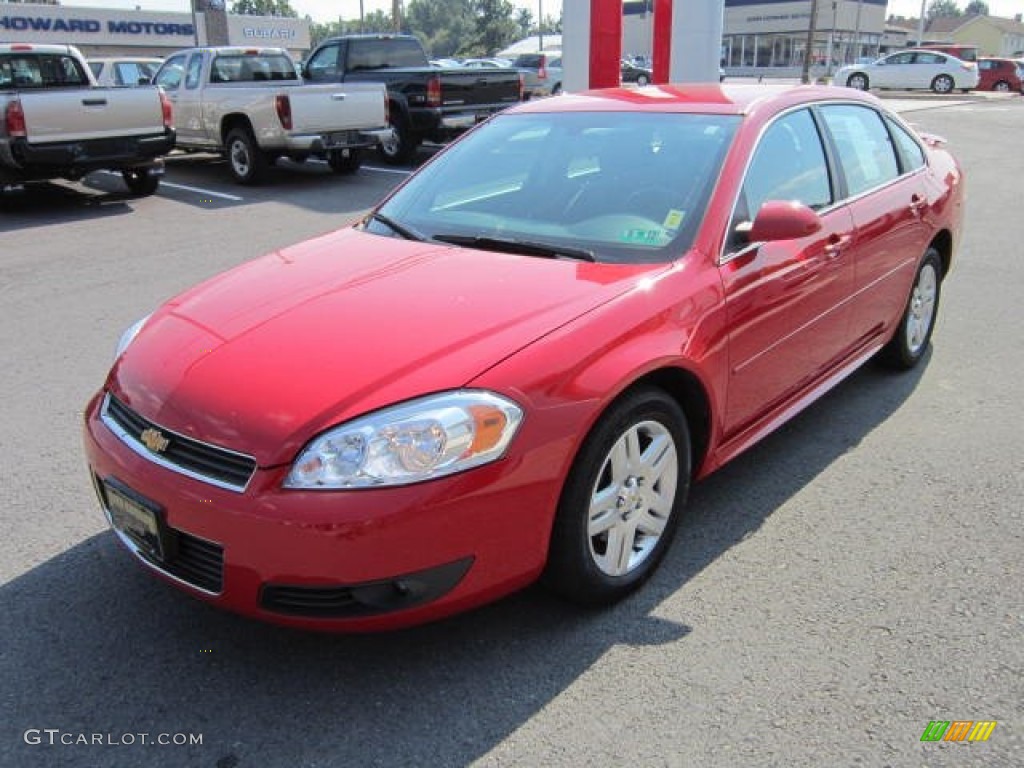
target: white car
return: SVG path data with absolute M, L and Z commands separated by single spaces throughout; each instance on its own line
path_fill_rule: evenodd
M 979 81 L 979 73 L 976 65 L 937 51 L 910 49 L 890 54 L 868 64 L 847 65 L 837 70 L 833 78 L 833 84 L 864 90 L 872 88 L 912 89 L 929 89 L 936 93 L 947 94 L 959 89 L 965 92 L 976 87 Z
M 97 58 L 88 60 L 88 65 L 99 85 L 106 86 L 132 86 L 150 83 L 153 76 L 162 64 L 163 60 L 159 58 L 123 57 L 119 58 Z

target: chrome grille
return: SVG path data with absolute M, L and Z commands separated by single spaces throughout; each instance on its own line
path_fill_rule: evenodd
M 102 421 L 135 452 L 151 461 L 172 470 L 188 476 L 229 490 L 244 491 L 256 468 L 256 461 L 252 457 L 190 438 L 168 430 L 146 419 L 109 394 L 105 398 L 101 413 Z M 151 429 L 167 442 L 159 451 L 150 449 L 143 441 L 143 434 Z

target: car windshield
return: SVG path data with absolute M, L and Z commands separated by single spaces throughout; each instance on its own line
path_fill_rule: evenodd
M 598 112 L 561 112 L 557 113 L 500 115 L 462 139 L 413 177 L 366 222 L 366 231 L 384 235 L 428 239 L 540 255 L 545 248 L 566 258 L 591 257 L 601 262 L 642 263 L 671 261 L 690 248 L 740 118 L 734 115 Z

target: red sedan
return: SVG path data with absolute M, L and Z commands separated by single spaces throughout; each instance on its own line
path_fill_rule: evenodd
M 357 224 L 242 265 L 173 299 L 125 333 L 108 379 L 88 407 L 84 443 L 100 501 L 120 541 L 148 568 L 190 593 L 251 617 L 304 627 L 363 632 L 425 622 L 490 601 L 540 579 L 574 601 L 600 605 L 621 599 L 652 574 L 673 539 L 691 485 L 766 435 L 876 355 L 901 369 L 917 365 L 929 346 L 943 280 L 956 250 L 964 204 L 962 172 L 937 138 L 919 135 L 871 95 L 825 88 L 711 85 L 594 92 L 529 103 L 499 114 L 438 155 Z

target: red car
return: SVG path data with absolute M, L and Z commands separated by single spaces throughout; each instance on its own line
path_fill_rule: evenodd
M 1024 87 L 1022 80 L 1024 65 L 1020 61 L 1012 59 L 989 57 L 978 58 L 978 68 L 980 77 L 977 90 L 1010 91 L 1020 93 Z
M 964 202 L 962 171 L 937 138 L 918 135 L 870 94 L 824 88 L 709 85 L 599 91 L 531 102 L 495 116 L 427 163 L 360 223 L 245 264 L 179 295 L 125 333 L 106 383 L 87 407 L 85 441 L 89 467 L 105 512 L 122 543 L 146 566 L 189 593 L 252 617 L 302 627 L 361 632 L 425 622 L 490 601 L 542 578 L 555 592 L 585 604 L 611 603 L 638 587 L 665 557 L 691 485 L 764 437 L 875 355 L 902 369 L 916 365 L 928 349 L 940 293 L 958 242 Z

